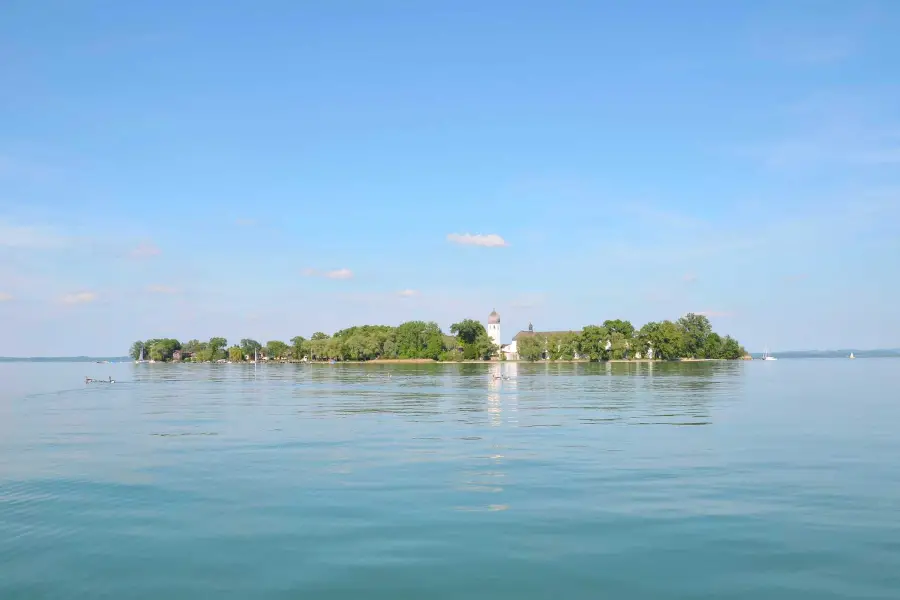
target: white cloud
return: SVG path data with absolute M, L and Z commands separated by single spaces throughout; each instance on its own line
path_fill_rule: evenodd
M 398 295 L 402 297 L 408 298 L 413 297 L 419 295 L 419 291 L 418 290 L 410 289 L 406 289 L 398 292 Z
M 331 279 L 338 279 L 342 280 L 346 279 L 350 279 L 354 276 L 352 271 L 346 268 L 343 268 L 335 270 L 329 271 L 325 273 L 325 277 Z
M 0 292 L 0 302 L 10 301 L 14 298 L 12 294 L 5 292 Z
M 138 247 L 131 251 L 130 257 L 137 259 L 148 258 L 160 255 L 162 252 L 159 248 L 152 243 L 145 242 L 140 244 Z
M 58 248 L 64 246 L 66 242 L 66 238 L 60 235 L 50 228 L 18 225 L 0 220 L 0 246 L 15 248 L 42 249 Z
M 146 290 L 148 293 L 161 294 L 177 294 L 180 290 L 174 287 L 168 286 L 166 285 L 154 284 L 146 286 Z
M 683 276 L 683 281 L 686 283 L 695 283 L 698 279 L 697 275 L 693 273 L 688 273 Z
M 344 268 L 327 271 L 321 271 L 315 268 L 306 268 L 301 271 L 301 275 L 308 277 L 321 277 L 338 280 L 345 280 L 354 278 L 354 274 L 350 269 Z
M 471 234 L 467 233 L 463 234 L 452 233 L 447 235 L 447 240 L 451 242 L 463 245 L 471 245 L 487 247 L 504 247 L 509 245 L 501 236 L 495 234 Z
M 89 303 L 95 301 L 98 297 L 97 293 L 84 291 L 86 292 L 78 292 L 64 295 L 60 300 L 65 304 L 76 304 Z

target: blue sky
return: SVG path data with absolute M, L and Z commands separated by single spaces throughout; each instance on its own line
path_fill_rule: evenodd
M 644 322 L 705 311 L 718 331 L 735 335 L 750 349 L 900 346 L 897 304 L 900 266 L 900 2 L 289 2 L 86 2 L 4 2 L 0 22 L 0 355 L 120 354 L 135 339 L 151 337 L 284 339 L 359 324 L 434 319 L 444 327 L 463 317 L 485 318 L 493 307 L 501 313 L 504 342 L 531 320 L 537 329 L 576 328 L 612 317 Z

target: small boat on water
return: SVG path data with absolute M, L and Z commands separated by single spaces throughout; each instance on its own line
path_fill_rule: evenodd
M 856 358 L 852 352 L 851 352 L 849 356 L 849 359 L 854 359 Z
M 99 383 L 104 384 L 112 384 L 116 382 L 110 376 L 107 380 L 90 378 L 91 377 L 85 377 L 85 384 Z
M 773 356 L 770 355 L 769 352 L 768 348 L 766 347 L 763 354 L 762 360 L 768 361 L 772 361 L 777 360 L 777 358 Z
M 147 363 L 148 361 L 144 359 L 144 349 L 142 345 L 141 349 L 139 359 L 135 361 L 136 364 L 140 364 Z

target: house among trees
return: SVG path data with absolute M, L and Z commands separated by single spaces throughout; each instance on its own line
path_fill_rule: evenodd
M 519 331 L 513 338 L 513 342 L 500 348 L 505 360 L 577 360 L 592 359 L 591 352 L 599 356 L 621 358 L 642 359 L 637 339 L 633 338 L 634 330 L 630 323 L 618 321 L 606 321 L 602 329 L 594 327 L 599 338 L 590 341 L 585 338 L 587 329 L 580 331 L 571 330 L 555 331 L 534 331 L 533 326 L 530 322 L 527 331 Z M 648 360 L 654 358 L 654 352 L 651 341 L 641 345 L 645 347 Z
M 523 340 L 527 340 L 526 345 L 533 340 L 541 344 L 540 359 L 545 360 L 551 358 L 551 349 L 554 354 L 562 354 L 576 360 L 581 358 L 575 343 L 581 331 L 534 331 L 533 326 L 530 322 L 527 331 L 519 331 L 513 338 L 512 343 L 502 346 L 502 352 L 506 360 L 518 360 L 520 345 Z M 570 348 L 564 347 L 571 344 Z

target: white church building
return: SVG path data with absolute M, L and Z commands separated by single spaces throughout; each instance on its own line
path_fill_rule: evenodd
M 500 328 L 500 317 L 496 310 L 493 310 L 488 317 L 487 333 L 493 344 L 497 345 L 502 351 L 502 347 Z

